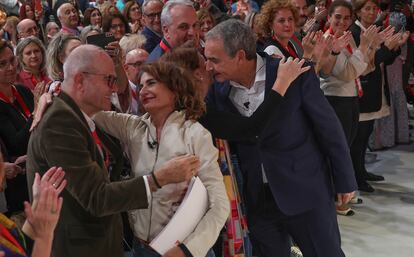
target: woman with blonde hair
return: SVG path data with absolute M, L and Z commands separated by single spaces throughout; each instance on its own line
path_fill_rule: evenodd
M 18 75 L 17 84 L 23 85 L 33 91 L 38 84 L 42 82 L 47 84 L 50 80 L 45 69 L 46 63 L 46 57 L 45 50 L 43 44 L 37 37 L 32 36 L 22 39 L 18 44 L 16 48 L 16 55 L 18 59 L 20 68 Z

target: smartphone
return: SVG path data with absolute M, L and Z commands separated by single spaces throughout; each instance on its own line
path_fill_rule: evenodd
M 86 41 L 88 45 L 89 44 L 90 44 L 98 46 L 104 49 L 105 49 L 105 45 L 106 46 L 110 43 L 116 41 L 112 33 L 108 32 L 106 33 L 104 33 L 93 35 L 88 36 Z

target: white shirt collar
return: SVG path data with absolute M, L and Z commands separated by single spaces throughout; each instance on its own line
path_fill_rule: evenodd
M 230 81 L 230 85 L 235 87 L 238 88 L 246 90 L 252 92 L 256 92 L 258 83 L 259 82 L 265 81 L 266 75 L 265 62 L 263 58 L 260 55 L 256 54 L 257 55 L 256 64 L 256 70 L 255 79 L 252 87 L 249 89 L 246 87 L 234 81 Z
M 82 110 L 82 114 L 83 114 L 86 121 L 91 132 L 95 131 L 96 127 L 94 122 L 91 117 L 90 117 L 85 113 Z

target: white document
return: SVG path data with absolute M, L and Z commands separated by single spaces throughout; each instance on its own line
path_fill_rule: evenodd
M 181 204 L 170 221 L 150 244 L 152 248 L 162 255 L 177 244 L 177 241 L 182 242 L 189 234 L 193 232 L 199 222 L 208 210 L 208 194 L 206 188 L 198 177 L 193 177 L 189 185 L 185 196 Z

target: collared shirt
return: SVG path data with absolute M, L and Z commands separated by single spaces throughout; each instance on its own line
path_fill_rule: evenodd
M 137 93 L 136 94 L 137 87 L 133 82 L 129 81 L 129 85 L 131 92 L 131 99 L 129 107 L 127 111 L 127 113 L 129 113 L 137 115 L 141 115 L 139 112 L 138 106 Z
M 234 81 L 230 81 L 230 85 L 232 86 L 231 91 L 229 97 L 231 101 L 240 113 L 244 116 L 250 117 L 256 110 L 264 100 L 265 90 L 266 64 L 261 56 L 257 55 L 256 70 L 255 79 L 253 84 L 251 88 L 248 88 Z
M 255 80 L 252 87 L 248 88 L 234 81 L 230 81 L 230 85 L 232 86 L 229 97 L 231 101 L 240 113 L 244 116 L 250 117 L 256 110 L 261 104 L 264 100 L 265 92 L 266 66 L 265 60 L 261 56 L 257 55 Z M 268 181 L 265 174 L 264 168 L 262 163 L 262 170 L 263 182 L 267 183 Z
M 82 115 L 83 114 L 86 121 L 91 132 L 94 132 L 96 129 L 96 125 L 92 118 L 87 115 L 87 114 L 82 111 Z M 148 204 L 150 204 L 151 200 L 151 191 L 149 185 L 147 176 L 143 176 L 144 182 L 146 189 Z M 101 157 L 104 158 L 103 154 L 100 149 L 100 151 Z
M 74 29 L 68 28 L 70 27 L 62 26 L 61 30 L 60 31 L 60 32 L 65 33 L 71 34 L 76 36 L 80 36 L 80 32 L 79 32 L 78 28 Z

